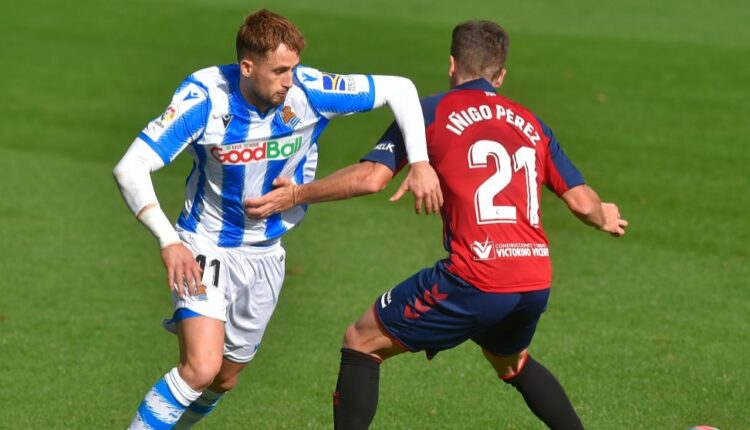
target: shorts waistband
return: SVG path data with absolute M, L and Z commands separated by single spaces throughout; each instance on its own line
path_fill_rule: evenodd
M 248 254 L 262 254 L 273 251 L 277 249 L 281 248 L 282 241 L 277 238 L 277 239 L 249 244 L 242 245 L 238 247 L 228 248 L 222 248 L 231 252 L 236 252 Z
M 235 252 L 243 254 L 263 254 L 274 251 L 282 247 L 282 242 L 281 238 L 277 238 L 269 240 L 252 243 L 246 243 L 236 247 L 221 247 L 216 242 L 201 234 L 186 231 L 183 229 L 178 228 L 177 231 L 183 241 L 187 240 L 203 246 L 208 245 L 227 252 Z

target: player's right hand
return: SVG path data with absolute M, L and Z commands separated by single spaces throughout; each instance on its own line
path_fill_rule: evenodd
M 161 257 L 164 265 L 167 271 L 169 289 L 178 293 L 179 298 L 184 298 L 186 292 L 189 294 L 197 289 L 198 285 L 202 282 L 202 276 L 201 271 L 191 251 L 181 243 L 174 243 L 161 249 Z
M 420 215 L 423 203 L 427 214 L 438 213 L 443 204 L 443 198 L 439 180 L 436 173 L 432 167 L 427 161 L 415 163 L 411 165 L 408 175 L 401 184 L 396 192 L 389 200 L 394 202 L 401 198 L 406 191 L 411 191 L 415 197 L 415 212 Z
M 616 204 L 602 202 L 601 204 L 604 215 L 604 223 L 598 228 L 602 231 L 609 233 L 615 237 L 619 237 L 625 235 L 625 229 L 629 224 L 627 220 L 622 219 L 619 209 Z

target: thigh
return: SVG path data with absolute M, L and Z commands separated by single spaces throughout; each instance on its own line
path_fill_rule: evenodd
M 422 270 L 384 294 L 374 305 L 375 314 L 383 330 L 405 349 L 412 351 L 425 350 L 430 359 L 438 352 L 456 346 L 481 331 L 495 324 L 513 310 L 517 304 L 519 296 L 515 294 L 495 294 L 483 292 L 464 282 L 448 272 L 439 262 L 435 267 Z
M 516 306 L 502 320 L 473 336 L 472 340 L 488 352 L 497 355 L 514 355 L 526 349 L 530 344 L 536 330 L 537 324 L 541 316 L 546 309 L 550 290 L 546 289 L 538 291 L 519 293 L 520 298 Z
M 177 332 L 180 349 L 180 363 L 183 365 L 190 363 L 195 366 L 207 366 L 218 370 L 223 356 L 224 334 L 224 323 L 216 319 L 200 316 L 179 321 Z
M 285 251 L 280 245 L 256 255 L 233 255 L 231 275 L 232 288 L 230 292 L 230 301 L 226 313 L 225 340 L 224 355 L 230 360 L 237 363 L 246 363 L 253 359 L 259 348 L 265 331 L 277 304 L 284 278 L 285 264 Z

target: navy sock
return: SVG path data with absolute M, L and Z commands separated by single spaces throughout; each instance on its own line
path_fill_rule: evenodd
M 334 430 L 367 430 L 374 417 L 377 408 L 379 385 L 379 377 L 380 361 L 370 355 L 346 348 L 342 348 L 339 374 L 333 400 L 334 406 Z
M 531 411 L 551 429 L 556 430 L 582 430 L 583 426 L 563 388 L 550 371 L 529 356 L 522 370 L 516 375 L 504 381 L 512 385 L 520 392 Z

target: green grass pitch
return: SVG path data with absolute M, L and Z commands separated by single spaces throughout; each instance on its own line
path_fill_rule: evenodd
M 511 34 L 509 73 L 501 92 L 529 107 L 551 125 L 569 155 L 604 199 L 616 201 L 632 226 L 626 238 L 615 240 L 578 223 L 549 192 L 542 203 L 544 226 L 551 239 L 555 281 L 551 302 L 532 346 L 532 353 L 559 376 L 588 429 L 681 429 L 707 423 L 725 430 L 750 430 L 750 230 L 747 219 L 750 208 L 750 9 L 744 1 L 632 1 L 628 2 L 467 0 L 456 2 L 377 0 L 366 2 L 159 0 L 87 1 L 11 0 L 0 15 L 0 183 L 3 189 L 0 205 L 0 429 L 125 429 L 146 390 L 177 361 L 176 341 L 157 324 L 171 309 L 155 241 L 129 214 L 111 178 L 111 169 L 146 122 L 162 112 L 177 84 L 190 72 L 209 65 L 233 62 L 234 34 L 246 12 L 265 6 L 294 19 L 309 40 L 302 62 L 328 71 L 408 75 L 424 95 L 446 89 L 450 30 L 460 19 L 481 18 L 498 20 Z M 408 199 L 394 205 L 387 202 L 388 191 L 366 198 L 312 207 L 303 226 L 287 235 L 288 275 L 281 299 L 258 356 L 242 376 L 239 385 L 201 427 L 207 429 L 331 429 L 331 400 L 343 331 L 383 291 L 443 255 L 439 219 L 413 216 Z M 418 354 L 395 358 L 382 367 L 380 406 L 372 429 L 542 429 L 514 390 L 497 381 L 476 347 L 468 343 L 428 361 Z M 334 121 L 321 139 L 320 176 L 355 161 L 371 147 L 391 118 L 388 109 Z M 164 210 L 174 219 L 180 209 L 189 160 L 185 156 L 154 176 Z

